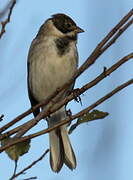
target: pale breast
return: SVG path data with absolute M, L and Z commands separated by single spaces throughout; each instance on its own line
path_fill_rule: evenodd
M 73 75 L 77 67 L 78 60 L 76 46 L 74 42 L 69 43 L 69 49 L 65 54 L 61 55 L 58 53 L 54 38 L 49 38 L 44 40 L 39 43 L 38 42 L 34 43 L 33 47 L 34 51 L 29 55 L 30 68 L 29 75 L 30 84 L 29 85 L 33 95 L 39 102 L 47 98 L 59 87 L 60 87 L 68 81 Z M 32 46 L 30 50 L 31 51 L 32 50 Z M 34 45 L 37 43 L 37 46 Z

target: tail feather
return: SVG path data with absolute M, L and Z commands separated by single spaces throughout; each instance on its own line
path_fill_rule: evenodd
M 61 141 L 61 137 L 59 131 L 59 129 L 57 134 L 57 130 L 54 130 L 49 133 L 50 149 L 50 163 L 51 167 L 54 172 L 59 172 L 63 165 L 63 156 L 64 152 L 62 152 L 63 150 Z
M 50 153 L 50 161 L 51 167 L 54 172 L 59 172 L 62 167 L 64 163 L 72 170 L 75 168 L 76 168 L 76 160 L 75 155 L 70 142 L 68 135 L 67 129 L 67 125 L 64 125 L 60 127 L 59 128 L 54 130 L 49 133 Z M 65 108 L 63 107 L 58 111 L 53 114 L 52 114 L 50 118 L 48 118 L 48 126 L 51 127 L 52 127 L 59 122 L 65 118 L 66 116 Z
M 70 139 L 69 139 L 67 130 L 65 125 L 61 127 L 61 134 L 64 150 L 64 163 L 72 170 L 76 168 L 76 158 L 70 142 Z

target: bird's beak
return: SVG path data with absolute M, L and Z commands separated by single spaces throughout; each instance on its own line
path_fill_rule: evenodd
M 76 33 L 80 33 L 84 32 L 84 30 L 77 26 L 76 27 L 75 31 Z

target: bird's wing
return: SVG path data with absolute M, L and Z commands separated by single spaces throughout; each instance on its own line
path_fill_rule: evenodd
M 38 104 L 37 100 L 35 99 L 33 95 L 31 89 L 30 91 L 29 82 L 29 73 L 30 67 L 30 63 L 28 60 L 27 66 L 27 70 L 28 74 L 27 79 L 28 86 L 27 84 L 28 88 L 28 93 L 31 104 L 32 107 Z M 40 109 L 38 107 L 33 113 L 35 117 L 40 113 Z

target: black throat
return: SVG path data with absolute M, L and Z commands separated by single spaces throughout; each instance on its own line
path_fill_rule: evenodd
M 68 52 L 70 47 L 69 46 L 70 42 L 72 41 L 76 41 L 77 39 L 77 35 L 73 36 L 67 36 L 59 38 L 56 39 L 55 42 L 58 52 L 59 55 L 61 56 Z

